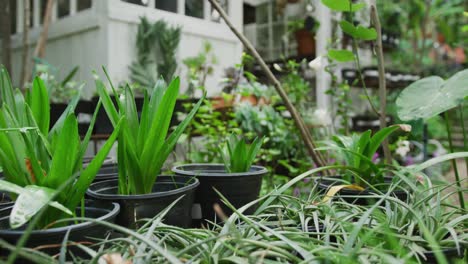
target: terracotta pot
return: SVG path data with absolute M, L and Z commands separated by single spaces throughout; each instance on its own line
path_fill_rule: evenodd
M 252 105 L 254 106 L 257 105 L 258 101 L 256 96 L 254 95 L 248 95 L 246 96 L 241 96 L 240 101 L 241 102 L 248 102 Z
M 232 100 L 228 100 L 221 96 L 215 96 L 210 99 L 212 104 L 213 109 L 217 110 L 218 109 L 226 108 L 232 106 Z
M 296 39 L 297 43 L 297 55 L 300 56 L 315 56 L 315 43 L 314 34 L 306 29 L 302 29 L 295 32 Z
M 258 103 L 257 104 L 261 106 L 264 105 L 270 105 L 271 101 L 270 103 L 270 100 L 264 97 L 260 97 L 260 99 L 258 99 Z

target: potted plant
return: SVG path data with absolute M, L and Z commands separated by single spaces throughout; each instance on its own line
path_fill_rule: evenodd
M 119 205 L 110 203 L 105 204 L 91 203 L 84 203 L 84 194 L 95 176 L 117 137 L 120 125 L 116 125 L 116 130 L 87 167 L 83 169 L 82 160 L 88 145 L 94 118 L 83 141 L 79 137 L 77 120 L 73 112 L 79 97 L 78 94 L 49 132 L 50 110 L 48 91 L 41 78 L 36 77 L 26 98 L 18 91 L 13 90 L 8 74 L 2 66 L 0 72 L 0 166 L 2 166 L 4 179 L 0 180 L 0 191 L 8 192 L 15 202 L 14 206 L 1 210 L 0 219 L 0 237 L 10 243 L 16 243 L 24 233 L 23 229 L 28 221 L 41 210 L 45 210 L 37 220 L 26 246 L 33 247 L 44 244 L 46 237 L 49 244 L 60 244 L 67 233 L 75 241 L 85 241 L 90 240 L 84 236 L 104 237 L 107 228 L 96 228 L 97 223 L 89 222 L 76 222 L 70 225 L 60 220 L 75 215 L 84 216 L 112 222 L 119 209 Z M 58 249 L 56 248 L 51 251 L 57 253 Z
M 297 55 L 300 57 L 315 57 L 315 38 L 314 34 L 317 30 L 320 24 L 313 17 L 309 16 L 305 18 L 293 20 L 288 23 L 288 32 L 294 33 L 296 39 L 297 45 Z
M 331 197 L 339 193 L 345 200 L 358 203 L 366 203 L 370 200 L 366 198 L 359 198 L 359 195 L 367 195 L 371 193 L 380 191 L 385 193 L 394 178 L 384 175 L 390 171 L 384 169 L 384 165 L 376 164 L 375 160 L 376 154 L 382 142 L 390 136 L 394 132 L 400 129 L 407 132 L 412 128 L 408 125 L 393 125 L 380 130 L 374 134 L 369 130 L 361 134 L 353 134 L 351 137 L 334 135 L 332 147 L 319 148 L 322 149 L 331 149 L 336 150 L 342 153 L 342 158 L 347 167 L 346 171 L 343 175 L 331 177 L 322 177 L 315 179 L 315 183 L 318 185 L 318 189 L 324 192 L 328 191 L 326 196 Z M 406 200 L 407 196 L 407 192 L 400 188 L 392 191 L 395 196 L 402 200 Z
M 140 118 L 138 116 L 132 89 L 127 85 L 116 102 L 116 108 L 102 81 L 96 80 L 97 91 L 102 99 L 104 107 L 110 120 L 115 127 L 118 123 L 119 119 L 123 119 L 122 128 L 119 135 L 117 156 L 118 178 L 94 183 L 90 187 L 87 194 L 94 199 L 118 202 L 123 207 L 117 218 L 117 224 L 128 227 L 138 227 L 137 221 L 144 218 L 152 218 L 178 198 L 184 196 L 165 217 L 165 223 L 184 227 L 191 225 L 191 208 L 193 200 L 193 193 L 198 184 L 197 178 L 191 178 L 160 176 L 161 170 L 167 158 L 174 148 L 178 140 L 202 103 L 202 99 L 196 104 L 187 116 L 167 138 L 171 120 L 179 90 L 179 80 L 177 77 L 167 86 L 163 80 L 158 81 L 150 95 L 145 91 L 143 107 Z M 111 83 L 115 95 L 117 93 Z
M 231 134 L 231 137 L 227 140 L 223 149 L 220 148 L 220 154 L 224 164 L 190 164 L 175 166 L 172 170 L 177 175 L 189 178 L 196 178 L 200 181 L 200 185 L 195 194 L 195 201 L 194 208 L 197 213 L 196 217 L 205 221 L 213 221 L 217 218 L 213 207 L 214 204 L 219 204 L 225 213 L 230 213 L 231 211 L 221 203 L 221 199 L 215 190 L 219 191 L 231 203 L 237 208 L 242 206 L 258 198 L 262 181 L 262 177 L 268 173 L 267 169 L 261 166 L 252 165 L 262 144 L 262 139 L 256 138 L 249 146 L 244 139 Z M 247 213 L 252 212 L 256 209 L 252 206 Z

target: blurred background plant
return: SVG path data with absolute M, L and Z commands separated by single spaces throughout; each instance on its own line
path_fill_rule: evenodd
M 146 88 L 152 89 L 160 76 L 167 82 L 171 82 L 178 65 L 176 58 L 176 53 L 180 42 L 181 32 L 181 27 L 175 26 L 171 26 L 163 20 L 159 20 L 153 23 L 145 17 L 141 17 L 136 37 L 137 59 L 129 66 L 130 72 L 130 79 L 134 82 Z
M 41 78 L 48 90 L 49 94 L 50 101 L 53 103 L 61 103 L 66 104 L 70 102 L 74 96 L 80 93 L 80 89 L 81 84 L 73 80 L 73 79 L 80 68 L 78 66 L 74 67 L 61 81 L 57 79 L 60 73 L 58 68 L 53 66 L 45 60 L 40 58 L 35 58 L 35 65 L 33 69 L 33 76 L 37 76 Z M 31 89 L 32 87 L 32 83 L 27 83 L 24 88 Z
M 212 46 L 210 42 L 206 41 L 203 44 L 202 50 L 195 56 L 186 58 L 182 61 L 187 68 L 187 75 L 188 85 L 186 93 L 192 98 L 195 96 L 195 91 L 199 88 L 202 92 L 206 91 L 205 84 L 207 77 L 212 75 L 214 70 L 214 65 L 218 64 L 218 58 L 214 55 Z

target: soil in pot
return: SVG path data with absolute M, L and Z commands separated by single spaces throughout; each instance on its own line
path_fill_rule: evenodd
M 349 203 L 361 205 L 365 205 L 372 204 L 375 199 L 369 198 L 360 198 L 359 195 L 371 195 L 375 193 L 367 188 L 365 190 L 361 191 L 343 188 L 335 196 L 335 198 L 341 198 Z M 325 194 L 331 187 L 344 184 L 341 176 L 333 176 L 321 179 L 323 178 L 318 178 L 314 180 L 319 192 Z M 392 192 L 392 196 L 393 196 L 403 201 L 406 201 L 408 197 L 407 191 L 401 189 L 397 189 Z M 385 177 L 384 179 L 386 184 L 390 185 L 393 177 Z M 357 197 L 350 197 L 352 196 L 359 196 Z M 386 191 L 381 191 L 384 193 Z
M 71 244 L 72 241 L 76 243 L 84 244 L 89 246 L 97 241 L 97 239 L 104 239 L 111 231 L 111 229 L 93 222 L 84 222 L 76 224 L 72 224 L 68 226 L 32 231 L 32 232 L 26 244 L 27 248 L 36 248 L 41 246 L 40 251 L 52 255 L 58 254 L 60 251 L 61 244 L 66 233 L 70 230 L 69 239 L 70 244 L 67 248 L 67 252 L 77 256 L 87 257 L 88 255 L 76 246 Z M 115 203 L 86 200 L 85 205 L 85 217 L 93 218 L 102 221 L 113 223 L 118 213 L 120 208 L 119 204 Z M 9 222 L 9 216 L 13 207 L 9 207 L 0 210 L 0 237 L 10 244 L 15 245 L 23 234 L 25 227 L 17 229 L 10 229 Z M 1 248 L 0 255 L 5 256 L 10 253 Z M 76 214 L 80 215 L 80 208 L 77 208 Z
M 226 215 L 230 215 L 232 212 L 220 199 L 219 195 L 214 190 L 218 190 L 234 207 L 238 208 L 258 198 L 262 182 L 262 177 L 268 173 L 267 169 L 261 166 L 252 166 L 249 172 L 241 173 L 227 173 L 222 164 L 188 164 L 186 165 L 176 166 L 171 170 L 178 175 L 188 177 L 195 177 L 200 181 L 200 185 L 195 193 L 194 212 L 194 226 L 198 227 L 203 224 L 207 224 L 207 221 L 216 221 L 217 217 L 213 207 L 214 204 L 218 204 Z M 255 211 L 256 206 L 251 206 L 244 214 L 250 214 Z
M 121 206 L 121 210 L 117 218 L 116 223 L 122 226 L 130 228 L 138 228 L 145 223 L 139 220 L 153 218 L 167 207 L 179 197 L 183 196 L 169 211 L 162 220 L 165 224 L 183 227 L 190 227 L 192 218 L 191 211 L 194 198 L 195 189 L 199 185 L 199 181 L 195 178 L 189 178 L 177 176 L 158 176 L 156 182 L 153 187 L 153 192 L 149 194 L 135 195 L 122 195 L 118 194 L 118 180 L 114 179 L 92 183 L 86 194 L 93 199 L 118 202 Z

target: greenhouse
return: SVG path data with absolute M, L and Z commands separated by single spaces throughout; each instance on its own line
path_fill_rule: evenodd
M 0 0 L 0 263 L 96 263 L 103 264 L 182 263 L 219 264 L 328 263 L 468 263 L 468 133 L 468 1 L 461 0 L 12 0 Z

